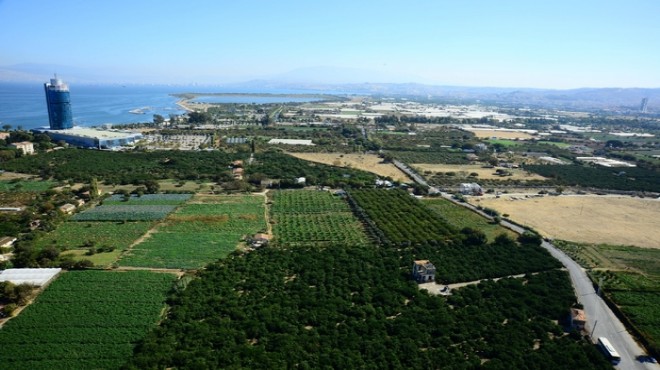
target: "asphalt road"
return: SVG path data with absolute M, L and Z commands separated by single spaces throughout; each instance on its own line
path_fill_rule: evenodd
M 546 249 L 568 269 L 578 300 L 583 305 L 587 320 L 587 329 L 594 341 L 599 337 L 607 337 L 621 357 L 621 361 L 617 368 L 624 369 L 660 369 L 660 365 L 640 362 L 638 358 L 646 355 L 644 350 L 627 331 L 625 327 L 603 300 L 596 293 L 593 286 L 584 269 L 569 257 L 550 243 L 544 241 L 541 246 Z
M 551 255 L 559 260 L 568 270 L 578 301 L 583 305 L 587 320 L 586 328 L 594 341 L 599 337 L 607 337 L 621 357 L 621 362 L 615 368 L 630 370 L 636 369 L 645 370 L 652 369 L 656 370 L 660 369 L 660 365 L 647 362 L 639 362 L 639 358 L 646 355 L 645 351 L 633 338 L 627 331 L 625 327 L 601 298 L 597 295 L 592 283 L 585 271 L 581 266 L 549 242 L 543 241 L 542 245 Z M 443 193 L 443 197 L 452 201 L 457 204 L 467 207 L 487 218 L 491 218 L 470 204 L 455 201 L 449 194 Z M 501 225 L 519 233 L 525 232 L 524 228 L 502 220 Z

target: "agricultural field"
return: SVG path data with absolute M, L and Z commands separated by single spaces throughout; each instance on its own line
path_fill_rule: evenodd
M 584 267 L 590 270 L 590 274 L 595 282 L 603 281 L 603 288 L 608 297 L 618 306 L 631 322 L 648 347 L 653 348 L 657 354 L 660 350 L 660 285 L 660 249 L 641 248 L 637 247 L 601 244 L 587 244 L 562 241 L 555 241 L 555 245 L 565 252 Z
M 478 164 L 470 165 L 431 164 L 423 163 L 409 164 L 420 172 L 425 174 L 428 172 L 435 174 L 442 173 L 446 177 L 454 178 L 452 180 L 468 180 L 471 182 L 482 180 L 532 180 L 542 181 L 547 179 L 539 175 L 520 169 L 501 168 L 506 172 L 511 174 L 511 176 L 502 176 L 496 173 L 497 168 L 483 168 L 483 166 Z M 469 176 L 474 173 L 478 174 L 475 176 Z M 448 177 L 448 173 L 454 174 Z
M 23 180 L 15 179 L 13 180 L 0 180 L 0 192 L 42 192 L 47 190 L 51 188 L 55 185 L 55 182 L 49 181 L 43 181 Z
M 335 153 L 288 153 L 293 156 L 305 160 L 340 167 L 348 167 L 370 172 L 382 177 L 389 177 L 396 181 L 408 181 L 408 177 L 391 163 L 383 163 L 382 158 L 374 154 L 363 154 L 351 153 L 347 154 Z
M 526 169 L 545 177 L 552 178 L 557 183 L 562 185 L 590 187 L 631 191 L 643 191 L 660 192 L 660 171 L 641 167 L 612 168 L 599 166 L 571 165 L 527 165 Z
M 403 243 L 427 243 L 431 241 L 444 241 L 456 231 L 447 222 L 438 216 L 429 209 L 423 206 L 406 192 L 399 190 L 378 190 L 366 189 L 364 190 L 353 190 L 349 192 L 350 196 L 366 214 L 367 217 L 374 222 L 377 228 L 382 231 L 387 241 L 398 244 Z
M 265 230 L 264 196 L 220 196 L 204 195 L 196 196 L 164 220 L 152 234 L 124 254 L 117 263 L 121 266 L 181 269 L 199 269 L 208 263 L 226 256 L 235 250 L 241 239 L 245 236 Z
M 339 244 L 348 246 L 366 244 L 368 240 L 362 226 L 353 215 L 350 208 L 344 199 L 333 195 L 329 192 L 310 190 L 296 190 L 292 191 L 280 191 L 273 193 L 272 199 L 271 216 L 275 241 L 281 246 L 304 246 L 335 245 Z
M 87 259 L 93 262 L 95 266 L 107 267 L 115 261 L 119 255 L 153 226 L 153 222 L 80 222 L 70 221 L 60 225 L 53 231 L 38 239 L 35 244 L 36 249 L 43 249 L 51 246 L 63 251 L 62 255 L 71 255 L 76 260 Z M 112 251 L 96 252 L 97 248 L 112 249 Z M 95 250 L 93 254 L 89 253 L 90 249 Z
M 621 196 L 571 195 L 536 197 L 530 197 L 502 195 L 500 199 L 490 198 L 475 199 L 474 204 L 495 209 L 501 214 L 509 214 L 511 219 L 521 224 L 531 227 L 544 235 L 552 238 L 585 243 L 624 245 L 631 245 L 652 248 L 660 248 L 660 200 L 656 199 L 627 197 Z
M 173 205 L 101 205 L 96 207 L 86 210 L 73 216 L 72 220 L 77 221 L 150 221 L 163 219 L 170 213 L 175 210 L 177 206 Z
M 132 354 L 134 345 L 157 323 L 165 306 L 165 294 L 172 287 L 175 277 L 171 275 L 141 271 L 119 272 L 97 271 L 71 271 L 63 274 L 47 287 L 41 295 L 17 317 L 6 323 L 0 331 L 0 369 L 116 369 L 122 366 Z
M 427 259 L 434 263 L 437 269 L 436 280 L 442 283 L 454 283 L 526 273 L 544 271 L 561 267 L 560 263 L 539 246 L 526 244 L 520 245 L 507 234 L 502 234 L 489 243 L 486 235 L 482 231 L 471 229 L 457 229 L 433 210 L 404 191 L 398 190 L 365 189 L 349 191 L 349 199 L 357 216 L 367 227 L 370 234 L 379 239 L 384 246 L 402 249 L 405 260 Z
M 116 194 L 102 201 L 104 205 L 177 205 L 187 202 L 192 196 L 192 194 L 145 194 L 141 196 L 133 195 L 126 199 L 125 199 L 123 195 Z
M 556 323 L 576 299 L 565 271 L 550 271 L 533 275 L 523 279 L 504 279 L 458 289 L 449 297 L 430 296 L 410 279 L 411 256 L 403 249 L 369 245 L 349 248 L 265 248 L 256 253 L 247 253 L 212 264 L 182 291 L 174 294 L 169 318 L 147 336 L 128 364 L 130 369 L 189 369 L 198 367 L 216 369 L 278 369 L 303 367 L 313 369 L 477 369 L 487 362 L 492 368 L 513 369 L 533 368 L 560 369 L 613 369 L 601 354 L 585 341 L 566 335 Z M 482 257 L 475 270 L 487 264 L 489 259 Z
M 527 133 L 518 131 L 488 130 L 469 130 L 469 132 L 473 133 L 476 137 L 489 139 L 494 137 L 500 139 L 516 139 L 525 140 L 534 138 L 535 137 Z
M 442 151 L 388 151 L 393 157 L 407 164 L 414 163 L 437 164 L 468 164 L 471 162 L 466 158 L 466 154 L 461 151 L 453 151 L 446 150 Z
M 458 229 L 462 229 L 467 227 L 479 230 L 485 233 L 489 241 L 493 242 L 497 236 L 504 233 L 515 239 L 518 235 L 508 229 L 496 224 L 490 222 L 485 218 L 468 209 L 443 198 L 427 198 L 422 201 L 426 206 L 435 211 L 440 215 L 451 225 Z
M 373 184 L 377 177 L 374 173 L 369 172 L 347 167 L 340 167 L 307 161 L 288 154 L 272 151 L 268 152 L 258 153 L 254 155 L 255 160 L 251 165 L 246 167 L 245 171 L 245 175 L 250 176 L 257 174 L 273 179 L 281 179 L 280 185 L 285 186 L 295 186 L 294 179 L 298 177 L 306 177 L 306 185 L 319 185 L 335 187 L 340 187 L 346 185 L 360 187 Z

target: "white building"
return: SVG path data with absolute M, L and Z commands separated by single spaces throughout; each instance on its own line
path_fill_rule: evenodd
M 483 191 L 481 187 L 481 186 L 476 183 L 461 183 L 459 187 L 459 191 L 461 194 L 470 195 L 483 195 Z
M 30 155 L 34 154 L 34 147 L 33 143 L 28 141 L 23 141 L 25 142 L 18 142 L 10 144 L 10 147 L 14 148 L 21 151 L 26 155 Z

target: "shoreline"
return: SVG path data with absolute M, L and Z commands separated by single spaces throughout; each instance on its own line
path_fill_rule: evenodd
M 182 100 L 178 100 L 175 104 L 187 112 L 192 112 L 195 110 L 191 108 L 188 105 L 190 101 L 190 99 L 180 99 Z

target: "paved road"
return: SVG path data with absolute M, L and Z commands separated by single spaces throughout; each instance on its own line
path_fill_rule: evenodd
M 629 370 L 638 369 L 642 370 L 651 369 L 660 369 L 660 364 L 642 363 L 638 361 L 638 357 L 647 355 L 644 350 L 627 331 L 625 327 L 601 298 L 596 293 L 592 283 L 583 268 L 564 253 L 548 242 L 542 241 L 542 247 L 549 251 L 551 255 L 559 260 L 568 270 L 578 301 L 584 306 L 584 310 L 587 317 L 587 330 L 591 333 L 594 340 L 599 337 L 606 337 L 620 354 L 621 361 L 617 368 Z M 458 204 L 469 208 L 487 218 L 492 218 L 469 204 L 456 201 L 448 194 L 442 192 L 442 196 Z M 503 220 L 500 224 L 518 233 L 525 232 L 524 228 Z
M 621 363 L 616 367 L 623 369 L 660 369 L 658 364 L 642 363 L 637 360 L 638 356 L 645 356 L 645 351 L 633 338 L 627 331 L 625 327 L 601 298 L 596 293 L 584 269 L 569 257 L 550 243 L 544 241 L 541 246 L 546 249 L 568 269 L 578 300 L 584 306 L 584 310 L 587 317 L 587 329 L 591 333 L 594 340 L 599 337 L 607 337 L 621 356 Z

